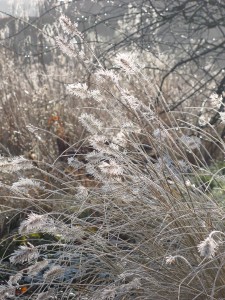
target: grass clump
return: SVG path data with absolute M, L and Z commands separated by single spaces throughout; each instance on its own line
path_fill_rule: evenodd
M 41 200 L 45 202 L 56 200 L 58 205 L 48 211 L 34 209 L 20 225 L 19 234 L 23 236 L 40 233 L 44 233 L 53 237 L 39 244 L 27 241 L 11 254 L 9 259 L 12 265 L 18 265 L 18 270 L 12 273 L 6 283 L 1 286 L 3 299 L 25 285 L 27 289 L 24 294 L 30 299 L 44 299 L 54 297 L 59 299 L 134 299 L 217 299 L 225 297 L 224 282 L 224 211 L 222 202 L 210 191 L 206 191 L 204 185 L 209 183 L 199 174 L 203 171 L 210 172 L 209 161 L 214 159 L 206 148 L 209 143 L 214 146 L 220 155 L 224 154 L 224 143 L 217 132 L 217 128 L 203 129 L 195 124 L 199 117 L 192 114 L 183 121 L 177 114 L 168 108 L 166 99 L 159 93 L 158 86 L 139 63 L 135 55 L 128 53 L 123 53 L 116 56 L 113 62 L 115 69 L 107 70 L 101 66 L 91 49 L 86 46 L 91 52 L 96 65 L 89 84 L 81 83 L 70 84 L 67 89 L 75 99 L 88 99 L 91 105 L 79 115 L 79 121 L 85 129 L 85 137 L 80 143 L 90 149 L 80 156 L 76 153 L 68 158 L 69 174 L 54 163 L 50 167 L 58 172 L 50 175 L 51 182 L 44 183 Z M 25 190 L 21 183 L 16 185 L 16 192 L 24 194 Z M 62 17 L 63 25 L 72 31 L 73 26 Z M 28 195 L 26 185 L 26 197 L 33 203 L 38 204 Z M 61 41 L 60 47 L 65 51 L 68 46 Z M 83 38 L 76 29 L 73 35 Z

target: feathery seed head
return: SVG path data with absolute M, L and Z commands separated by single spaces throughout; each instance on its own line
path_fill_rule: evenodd
M 78 28 L 78 24 L 77 23 L 73 24 L 69 18 L 64 15 L 60 15 L 62 16 L 59 18 L 60 25 L 61 23 L 62 28 L 65 32 L 66 33 L 70 35 L 74 35 L 78 36 L 82 41 L 83 39 L 84 38 L 82 33 L 76 28 Z
M 137 59 L 135 54 L 129 53 L 119 53 L 115 58 L 115 60 L 114 60 L 117 66 L 121 68 L 121 69 L 125 71 L 125 73 L 130 74 L 134 74 L 138 69 L 136 62 Z
M 197 247 L 200 254 L 200 256 L 202 256 L 206 258 L 213 258 L 215 255 L 218 248 L 218 243 L 211 237 L 213 236 L 208 236 L 205 240 L 200 243 Z

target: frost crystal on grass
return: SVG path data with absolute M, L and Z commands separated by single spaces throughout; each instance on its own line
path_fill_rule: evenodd
M 127 105 L 127 106 L 135 111 L 139 108 L 141 107 L 141 103 L 137 98 L 132 95 L 131 95 L 124 93 L 123 94 L 121 98 L 121 102 L 125 105 Z
M 102 151 L 104 152 L 106 145 L 107 140 L 105 136 L 99 135 L 94 135 L 89 139 L 90 143 L 96 150 L 100 152 Z
M 77 187 L 77 191 L 76 198 L 80 199 L 81 200 L 85 200 L 88 196 L 88 189 L 85 187 L 81 185 Z
M 170 265 L 174 263 L 176 262 L 174 261 L 176 261 L 174 256 L 170 255 L 166 257 L 166 264 Z
M 67 87 L 67 92 L 72 95 L 76 96 L 82 99 L 87 99 L 85 98 L 89 97 L 88 87 L 86 83 L 79 83 L 75 84 L 68 84 Z
M 123 168 L 116 163 L 115 161 L 111 160 L 108 162 L 102 162 L 99 166 L 99 167 L 102 172 L 102 173 L 110 175 L 122 175 L 123 173 Z
M 206 126 L 208 123 L 210 119 L 204 115 L 201 115 L 198 119 L 198 124 L 201 126 Z
M 219 96 L 217 93 L 214 93 L 210 95 L 210 102 L 212 106 L 217 108 L 221 105 L 222 101 L 222 95 Z
M 24 246 L 20 246 L 20 249 L 14 251 L 14 252 L 10 258 L 10 262 L 14 264 L 20 263 L 29 262 L 34 259 L 36 259 L 39 257 L 39 253 L 38 250 L 32 245 L 30 244 L 29 243 L 30 247 Z
M 68 165 L 72 167 L 77 170 L 83 167 L 84 167 L 84 163 L 73 157 L 69 157 L 68 160 Z
M 59 265 L 55 265 L 53 266 L 52 266 L 49 270 L 45 272 L 43 276 L 45 280 L 49 281 L 54 279 L 55 278 L 59 277 L 64 271 L 64 269 Z
M 20 281 L 23 276 L 23 272 L 20 272 L 16 273 L 16 274 L 9 277 L 8 284 L 11 285 L 15 285 L 19 282 L 17 281 Z
M 64 53 L 70 57 L 77 57 L 77 54 L 75 49 L 74 46 L 62 37 L 61 36 L 57 36 L 59 37 L 56 37 L 56 43 L 58 46 L 62 51 Z
M 97 119 L 92 115 L 91 114 L 83 113 L 79 118 L 79 119 L 82 124 L 90 133 L 94 134 L 98 133 L 102 131 L 104 126 L 103 126 L 102 122 Z
M 77 23 L 73 24 L 70 19 L 65 16 L 66 15 L 61 15 L 61 17 L 59 19 L 60 25 L 61 23 L 62 28 L 65 32 L 66 33 L 71 35 L 75 35 L 79 37 L 81 39 L 83 39 L 83 34 L 77 29 L 78 25 Z
M 27 219 L 22 222 L 19 228 L 19 233 L 22 234 L 33 232 L 37 232 L 42 230 L 46 232 L 46 228 L 51 225 L 51 229 L 54 224 L 54 222 L 45 215 L 40 215 L 33 213 L 31 213 Z
M 21 156 L 11 158 L 7 158 L 0 156 L 0 172 L 7 173 L 18 172 L 16 171 L 23 170 L 31 169 L 34 167 L 32 163 L 28 160 Z
M 136 60 L 136 56 L 134 54 L 130 53 L 118 53 L 115 59 L 116 66 L 117 65 L 122 69 L 128 74 L 132 74 L 136 72 L 138 70 L 137 67 Z
M 95 76 L 98 81 L 102 83 L 107 82 L 109 78 L 110 79 L 114 82 L 117 82 L 118 80 L 118 76 L 111 70 L 105 70 L 101 69 L 96 72 L 95 71 Z
M 98 90 L 90 90 L 89 94 L 91 98 L 92 97 L 96 102 L 103 102 L 104 98 L 105 99 L 104 95 L 102 95 L 102 93 Z
M 202 256 L 206 258 L 213 258 L 215 255 L 218 248 L 218 243 L 213 239 L 211 235 L 209 236 L 197 246 L 198 250 L 200 254 L 200 256 Z
M 48 260 L 43 260 L 38 262 L 37 262 L 33 265 L 31 266 L 27 269 L 27 273 L 32 276 L 34 276 L 46 267 L 47 267 L 48 263 L 49 263 Z
M 117 144 L 115 145 L 125 147 L 127 143 L 126 137 L 124 133 L 122 132 L 124 131 L 121 131 L 117 133 L 112 139 L 112 143 Z
M 97 164 L 101 162 L 104 157 L 102 153 L 99 152 L 94 150 L 94 151 L 91 152 L 86 155 L 86 159 L 89 160 L 87 161 L 93 164 Z
M 30 124 L 25 127 L 27 128 L 29 132 L 33 133 L 38 130 L 36 127 Z
M 127 133 L 132 132 L 139 133 L 141 132 L 141 128 L 137 125 L 136 126 L 133 122 L 129 121 L 124 122 L 122 123 L 122 127 L 124 131 L 125 132 Z
M 20 178 L 19 181 L 16 182 L 12 184 L 12 189 L 16 191 L 19 191 L 23 193 L 28 193 L 29 189 L 32 188 L 36 188 L 40 189 L 41 188 L 40 183 L 36 181 L 29 178 Z

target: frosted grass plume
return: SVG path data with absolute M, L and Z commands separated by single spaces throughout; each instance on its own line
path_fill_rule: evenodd
M 214 240 L 213 235 L 216 233 L 221 233 L 218 231 L 212 231 L 206 239 L 199 243 L 197 247 L 200 254 L 200 256 L 202 256 L 209 259 L 214 257 L 215 256 L 219 246 L 219 243 Z
M 20 224 L 19 231 L 20 234 L 24 234 L 34 232 L 32 233 L 44 230 L 46 233 L 46 227 L 47 229 L 49 225 L 51 225 L 50 228 L 53 228 L 54 223 L 55 222 L 46 215 L 40 215 L 33 213 L 31 213 L 26 220 L 25 220 Z
M 64 32 L 70 35 L 74 35 L 78 37 L 79 37 L 82 41 L 84 37 L 83 35 L 78 29 L 78 23 L 73 24 L 69 18 L 64 15 L 61 15 L 59 19 L 60 25 L 61 25 L 63 30 L 64 30 Z
M 13 254 L 12 254 L 10 258 L 10 262 L 13 264 L 17 264 L 19 263 L 21 264 L 25 262 L 29 262 L 38 258 L 39 257 L 39 253 L 37 249 L 30 243 L 29 242 L 29 247 L 27 246 L 21 246 L 19 247 L 20 249 L 15 250 Z
M 0 171 L 4 173 L 11 173 L 16 172 L 22 170 L 26 170 L 34 168 L 33 163 L 21 156 L 10 158 L 6 158 L 2 156 L 0 156 Z

